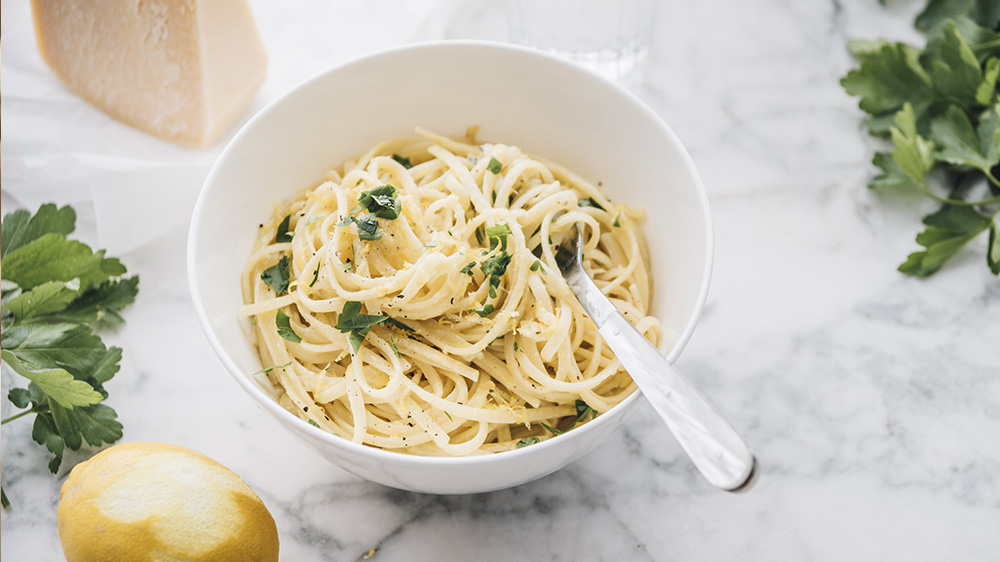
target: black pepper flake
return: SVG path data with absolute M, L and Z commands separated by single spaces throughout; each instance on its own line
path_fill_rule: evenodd
M 304 406 L 303 409 L 304 412 L 308 412 L 309 408 L 308 406 Z

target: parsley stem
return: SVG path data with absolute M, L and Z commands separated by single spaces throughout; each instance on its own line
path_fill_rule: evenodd
M 982 43 L 972 46 L 973 51 L 979 51 L 993 48 L 994 47 L 1000 46 L 1000 39 L 996 39 L 998 40 L 993 40 Z
M 44 411 L 43 409 L 35 408 L 33 408 L 23 411 L 10 417 L 0 421 L 0 425 L 2 425 L 27 415 Z
M 961 206 L 974 206 L 987 205 L 1000 202 L 1000 195 L 977 201 L 970 201 L 943 197 L 932 192 L 927 188 L 925 183 L 921 182 L 919 184 L 921 190 L 929 197 L 939 202 L 950 205 Z M 992 175 L 987 174 L 991 181 L 1000 185 Z

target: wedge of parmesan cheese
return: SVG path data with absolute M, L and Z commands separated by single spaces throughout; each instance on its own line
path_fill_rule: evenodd
M 266 76 L 267 58 L 247 0 L 31 0 L 38 47 L 43 59 L 70 90 L 112 117 L 149 134 L 181 145 L 204 147 L 216 140 L 247 107 Z

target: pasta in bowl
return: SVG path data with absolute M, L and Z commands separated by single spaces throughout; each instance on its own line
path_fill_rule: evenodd
M 375 482 L 412 491 L 449 494 L 486 492 L 521 484 L 552 473 L 595 448 L 633 415 L 643 401 L 562 283 L 552 253 L 569 229 L 583 232 L 588 269 L 620 308 L 669 359 L 676 359 L 692 334 L 707 295 L 713 249 L 707 199 L 696 170 L 679 140 L 659 117 L 627 91 L 597 75 L 552 56 L 509 45 L 452 41 L 414 45 L 378 53 L 335 67 L 291 90 L 255 115 L 223 150 L 204 183 L 192 217 L 188 246 L 188 272 L 192 301 L 209 343 L 237 385 L 278 425 L 344 470 Z M 235 439 L 264 440 L 272 450 L 293 447 L 271 434 L 242 435 L 235 423 L 220 429 Z M 472 123 L 479 126 L 477 134 L 462 134 Z
M 593 277 L 623 313 L 655 344 L 659 336 L 659 322 L 648 314 L 652 288 L 644 238 L 638 223 L 642 210 L 612 204 L 598 188 L 557 164 L 526 154 L 516 146 L 477 143 L 473 127 L 463 139 L 450 139 L 418 128 L 419 138 L 391 139 L 331 170 L 324 182 L 283 201 L 262 226 L 243 278 L 244 312 L 251 317 L 255 341 L 267 371 L 257 378 L 283 407 L 314 426 L 357 443 L 397 452 L 446 456 L 495 453 L 537 444 L 607 412 L 636 389 L 558 273 L 555 245 L 569 225 L 577 224 L 589 234 L 584 260 Z

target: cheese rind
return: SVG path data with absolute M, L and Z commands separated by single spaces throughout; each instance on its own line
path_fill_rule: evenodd
M 206 147 L 218 138 L 247 107 L 266 75 L 267 58 L 247 0 L 31 0 L 36 34 L 41 57 L 70 90 L 112 117 L 145 132 L 182 145 Z

